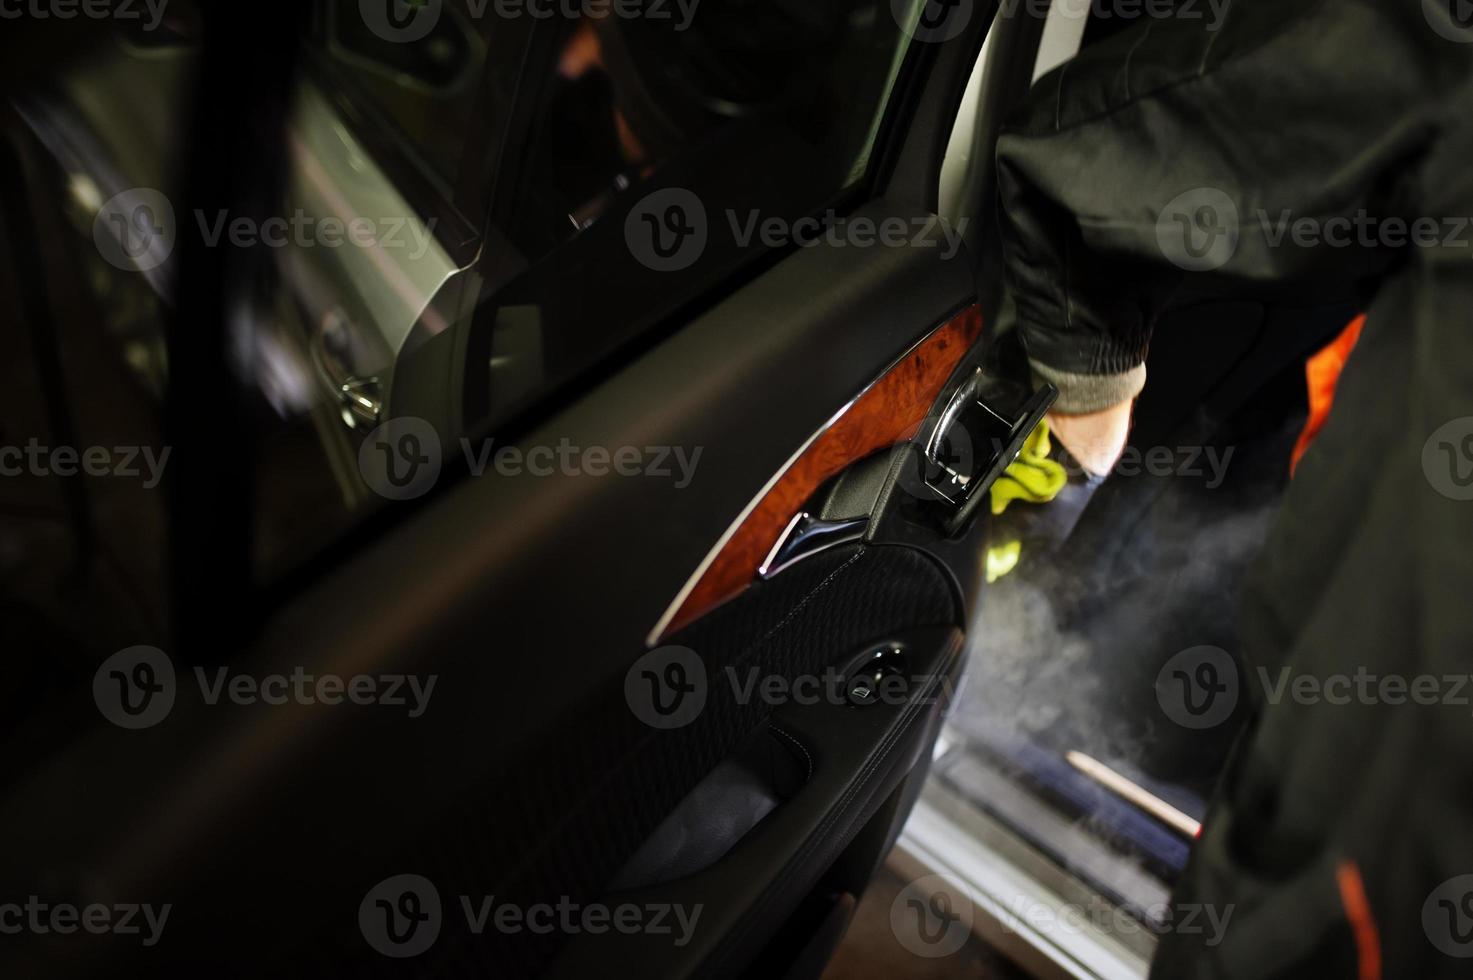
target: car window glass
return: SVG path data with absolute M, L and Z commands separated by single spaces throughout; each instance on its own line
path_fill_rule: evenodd
M 6 349 L 0 391 L 0 647 L 15 656 L 14 698 L 0 698 L 0 729 L 21 722 L 52 682 L 89 672 L 88 654 L 167 639 L 168 480 L 175 461 L 165 439 L 163 401 L 169 372 L 164 328 L 174 290 L 169 255 L 185 149 L 183 127 L 196 71 L 199 23 L 194 2 L 178 0 L 154 15 L 99 21 L 6 20 L 7 41 L 25 50 L 34 67 L 6 91 L 0 188 L 0 341 Z
M 396 0 L 331 0 L 320 4 L 321 17 L 314 47 L 332 73 L 334 83 L 351 91 L 359 109 L 374 114 L 375 135 L 394 138 L 397 150 L 412 156 L 443 193 L 450 196 L 462 177 L 464 137 L 471 114 L 475 111 L 478 86 L 487 55 L 484 20 L 474 19 L 465 3 L 439 2 L 415 13 Z
M 494 427 L 542 401 L 569 397 L 579 382 L 650 328 L 731 278 L 758 253 L 791 244 L 750 234 L 753 223 L 822 214 L 862 180 L 908 37 L 887 2 L 703 0 L 698 4 L 623 5 L 633 16 L 559 13 L 522 48 L 501 47 L 517 20 L 479 21 L 495 5 L 446 2 L 411 12 L 389 3 L 388 27 L 373 4 L 330 3 L 326 40 L 331 69 L 310 76 L 292 129 L 293 201 L 313 215 L 365 219 L 372 245 L 283 249 L 275 307 L 262 322 L 258 383 L 270 405 L 262 465 L 290 458 L 290 475 L 261 484 L 257 541 L 262 578 L 269 579 L 385 503 L 428 494 L 448 468 L 465 467 L 455 448 L 460 435 Z M 485 195 L 473 261 L 458 253 L 400 164 L 406 155 L 430 166 L 441 189 L 465 188 L 470 154 L 454 132 L 492 117 L 511 121 L 500 153 L 488 154 L 476 178 Z M 670 258 L 667 221 L 677 218 L 700 224 L 705 245 Z M 517 116 L 484 98 L 513 88 L 495 74 L 524 58 Z M 463 60 L 484 58 L 490 84 L 470 85 Z

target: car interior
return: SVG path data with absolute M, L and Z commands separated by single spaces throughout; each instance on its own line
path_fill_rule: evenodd
M 1307 414 L 1304 365 L 1362 311 L 1282 301 L 1186 304 L 1157 327 L 1130 445 L 1179 448 L 1166 471 L 1144 464 L 1095 488 L 1069 529 L 991 583 L 984 561 L 996 522 L 979 503 L 1050 405 L 1021 375 L 1001 266 L 991 155 L 1008 110 L 1049 70 L 1122 26 L 1052 5 L 1046 18 L 997 16 L 989 2 L 945 45 L 911 40 L 934 1 L 703 2 L 688 31 L 658 20 L 485 18 L 469 0 L 447 0 L 431 31 L 409 43 L 384 38 L 349 0 L 322 0 L 276 16 L 176 0 L 157 31 L 36 23 L 7 69 L 0 160 L 4 360 L 0 441 L 167 452 L 166 479 L 0 479 L 0 642 L 16 674 L 1 694 L 0 880 L 77 899 L 136 896 L 173 902 L 168 940 L 152 947 L 34 935 L 0 947 L 9 976 L 585 976 L 621 963 L 648 977 L 823 977 L 877 874 L 940 875 L 974 907 L 970 932 L 1027 976 L 1145 976 L 1166 901 L 1243 719 L 1194 730 L 1165 717 L 1151 686 L 1177 651 L 1201 642 L 1235 650 L 1234 596 L 1272 522 Z M 409 871 L 433 881 L 442 897 L 489 895 L 524 906 L 564 901 L 702 908 L 691 942 L 648 933 L 476 932 L 451 923 L 414 959 L 386 959 L 361 937 L 357 909 L 376 881 Z M 214 673 L 434 676 L 434 703 L 423 715 L 208 702 L 185 694 Z M 691 480 L 488 476 L 481 452 L 559 446 L 701 449 Z M 181 691 L 164 722 L 120 732 L 93 705 L 93 677 L 110 654 L 144 645 L 167 653 Z M 403 247 L 210 247 L 237 217 L 394 218 Z M 649 197 L 682 189 L 699 197 L 708 239 L 698 262 L 669 272 L 649 267 L 626 244 Z M 854 248 L 824 237 L 773 244 L 740 233 L 750 220 L 825 215 L 903 224 L 934 244 L 954 232 L 963 248 Z M 385 497 L 361 462 L 387 425 L 423 420 L 439 446 L 434 489 L 410 500 Z M 179 245 L 157 265 L 97 216 L 110 200 L 140 207 L 139 187 L 170 201 Z M 1100 901 L 1142 925 L 1136 936 L 1039 930 L 1017 913 L 1015 895 L 1050 906 Z M 667 679 L 700 674 L 704 700 L 693 717 L 653 724 L 630 707 Z M 843 698 L 766 703 L 743 679 L 834 675 Z M 906 679 L 898 699 L 875 695 L 887 677 Z

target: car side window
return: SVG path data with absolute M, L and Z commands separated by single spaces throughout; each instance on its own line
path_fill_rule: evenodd
M 266 585 L 319 554 L 389 502 L 425 495 L 436 484 L 405 486 L 383 467 L 382 427 L 402 420 L 429 428 L 445 451 L 432 472 L 448 472 L 459 435 L 498 426 L 532 406 L 562 398 L 615 354 L 701 296 L 713 298 L 775 243 L 751 232 L 756 223 L 824 214 L 862 181 L 909 37 L 886 0 L 644 0 L 601 7 L 540 1 L 513 6 L 477 0 L 317 0 L 302 52 L 295 105 L 282 134 L 286 192 L 267 218 L 193 213 L 166 177 L 173 166 L 167 139 L 184 131 L 193 51 L 120 48 L 107 96 L 141 107 L 156 140 L 110 128 L 106 112 L 81 119 L 94 144 L 69 177 L 74 192 L 105 176 L 79 225 L 87 252 L 96 217 L 129 234 L 142 202 L 174 223 L 147 229 L 158 255 L 107 264 L 94 279 L 109 319 L 123 319 L 130 308 L 108 297 L 127 294 L 164 311 L 172 304 L 173 246 L 187 237 L 242 255 L 264 279 L 236 338 L 257 449 L 253 454 L 253 581 Z M 128 331 L 130 366 L 155 399 L 168 389 L 161 319 L 152 315 Z M 128 213 L 104 214 L 119 191 Z M 173 101 L 147 98 L 152 86 L 168 90 Z
M 252 581 L 264 587 L 321 553 L 390 502 L 423 496 L 453 467 L 459 435 L 501 426 L 528 408 L 565 397 L 658 323 L 675 324 L 696 297 L 715 298 L 774 244 L 750 233 L 754 222 L 825 214 L 865 179 L 880 123 L 910 38 L 885 0 L 770 0 L 630 1 L 593 16 L 580 4 L 504 6 L 480 0 L 317 0 L 302 52 L 295 105 L 282 134 L 286 192 L 267 218 L 194 212 L 184 197 L 191 87 L 201 47 L 193 4 L 172 5 L 159 31 L 104 37 L 21 100 L 27 139 L 55 174 L 33 199 L 53 237 L 68 317 L 106 339 L 87 348 L 122 393 L 108 403 L 136 405 L 147 434 L 130 442 L 165 468 L 169 450 L 158 434 L 171 372 L 165 340 L 183 244 L 230 250 L 262 278 L 232 335 L 252 429 Z M 140 490 L 121 553 L 150 594 L 140 615 L 166 620 L 167 509 L 158 477 Z M 381 432 L 402 420 L 444 438 L 428 484 L 407 486 L 385 470 Z
M 533 406 L 564 397 L 606 360 L 700 296 L 713 296 L 758 255 L 787 244 L 755 230 L 832 212 L 865 179 L 886 105 L 910 39 L 887 0 L 703 0 L 697 5 L 650 0 L 592 15 L 577 6 L 527 3 L 517 19 L 493 4 L 445 0 L 411 8 L 396 0 L 331 0 L 324 5 L 318 69 L 310 72 L 292 129 L 294 208 L 304 201 L 309 213 L 405 224 L 399 237 L 335 250 L 287 249 L 279 258 L 281 296 L 269 328 L 275 386 L 262 466 L 291 457 L 291 478 L 262 481 L 257 534 L 261 578 L 272 579 L 387 502 L 424 496 L 457 462 L 458 438 L 497 428 Z M 477 247 L 460 253 L 426 194 L 454 197 Z M 438 445 L 434 466 L 421 466 L 425 452 L 395 462 L 396 451 Z M 479 147 L 467 146 L 474 128 L 494 130 Z M 553 11 L 551 19 L 531 20 L 533 8 Z
M 865 176 L 883 113 L 909 39 L 888 2 L 705 0 L 698 6 L 648 5 L 646 17 L 585 18 L 567 25 L 559 37 L 517 161 L 498 176 L 514 188 L 501 221 L 519 270 L 483 293 L 467 354 L 464 417 L 466 426 L 493 426 L 539 395 L 578 376 L 726 278 L 766 247 L 806 243 L 796 228 L 800 219 L 823 215 Z
M 372 124 L 396 138 L 399 150 L 410 155 L 442 192 L 449 197 L 462 180 L 466 129 L 476 108 L 478 86 L 487 57 L 484 21 L 474 20 L 466 2 L 437 2 L 416 11 L 398 0 L 329 0 L 320 4 L 315 46 L 339 86 L 351 89 L 359 107 L 377 114 Z

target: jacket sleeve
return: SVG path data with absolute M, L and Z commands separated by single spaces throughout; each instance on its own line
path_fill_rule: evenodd
M 1276 0 L 1214 7 L 1200 0 L 1167 19 L 1149 19 L 1088 50 L 1039 81 L 998 144 L 999 207 L 1008 284 L 1017 305 L 1019 331 L 1036 374 L 1059 385 L 1063 412 L 1090 412 L 1135 396 L 1145 381 L 1144 361 L 1153 323 L 1171 304 L 1218 295 L 1254 295 L 1293 287 L 1295 299 L 1354 297 L 1396 258 L 1397 225 L 1415 211 L 1415 161 L 1450 110 L 1439 98 L 1461 74 L 1468 51 L 1430 26 L 1421 4 L 1386 0 Z

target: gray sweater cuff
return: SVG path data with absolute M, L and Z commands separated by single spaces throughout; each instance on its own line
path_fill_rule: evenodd
M 1082 374 L 1058 370 L 1033 360 L 1029 360 L 1036 380 L 1051 382 L 1060 392 L 1052 410 L 1061 414 L 1076 415 L 1097 412 L 1135 398 L 1145 385 L 1146 369 L 1143 362 L 1125 372 L 1114 374 Z

